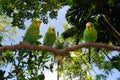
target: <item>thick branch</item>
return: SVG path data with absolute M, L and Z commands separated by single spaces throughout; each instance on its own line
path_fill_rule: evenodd
M 120 47 L 118 46 L 112 46 L 107 44 L 101 43 L 85 43 L 71 47 L 66 48 L 59 50 L 57 50 L 54 48 L 46 46 L 42 46 L 32 45 L 28 43 L 20 42 L 20 43 L 15 45 L 9 46 L 0 47 L 0 48 L 1 53 L 3 51 L 10 50 L 14 50 L 22 48 L 26 48 L 27 49 L 41 51 L 41 50 L 44 51 L 51 52 L 55 54 L 61 55 L 67 53 L 71 51 L 75 51 L 81 48 L 87 47 L 91 47 L 104 48 L 110 50 L 115 50 L 120 51 Z

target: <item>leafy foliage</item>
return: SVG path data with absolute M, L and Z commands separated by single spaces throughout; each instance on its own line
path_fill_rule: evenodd
M 26 49 L 17 49 L 19 50 L 11 51 L 1 52 L 0 57 L 1 74 L 0 77 L 2 79 L 14 79 L 12 78 L 23 80 L 29 79 L 30 80 L 36 80 L 34 79 L 40 80 L 38 79 L 44 80 L 45 78 L 44 74 L 43 73 L 44 69 L 48 69 L 52 71 L 53 67 L 53 63 L 52 63 L 49 62 L 51 58 L 51 56 L 46 53 L 44 57 L 44 59 L 42 59 L 42 51 L 33 51 Z M 3 67 L 7 68 L 9 65 L 10 69 L 11 70 L 2 70 L 2 66 Z M 47 62 L 51 63 L 50 64 L 51 65 L 46 65 Z
M 44 23 L 48 23 L 48 18 L 52 18 L 50 19 L 56 18 L 57 14 L 57 11 L 64 6 L 67 5 L 70 7 L 67 12 L 66 17 L 67 20 L 70 25 L 64 25 L 65 28 L 66 26 L 65 32 L 62 33 L 62 37 L 59 38 L 61 39 L 56 40 L 56 46 L 54 46 L 58 49 L 61 49 L 66 47 L 73 46 L 82 42 L 83 34 L 83 30 L 84 32 L 86 22 L 90 21 L 93 22 L 98 33 L 98 37 L 97 42 L 110 43 L 111 41 L 113 45 L 120 45 L 120 27 L 119 29 L 120 23 L 119 25 L 120 17 L 120 1 L 118 0 L 36 0 L 32 1 L 28 0 L 0 0 L 0 14 L 2 15 L 4 14 L 13 19 L 10 19 L 12 23 L 13 24 L 9 26 L 17 26 L 22 29 L 24 29 L 25 28 L 24 23 L 27 19 L 28 20 L 40 17 Z M 88 80 L 93 80 L 93 76 L 89 73 L 93 70 L 96 75 L 96 80 L 106 79 L 108 74 L 109 75 L 112 71 L 112 69 L 117 68 L 115 69 L 120 70 L 119 66 L 116 64 L 119 64 L 120 58 L 119 60 L 119 55 L 113 57 L 109 60 L 106 60 L 106 52 L 108 56 L 110 53 L 108 50 L 102 51 L 102 49 L 93 49 L 92 47 L 91 54 L 91 64 L 88 64 L 88 59 L 87 55 L 88 51 L 84 55 L 84 49 L 68 53 L 65 55 L 55 55 L 55 58 L 58 62 L 60 67 L 59 68 L 59 75 L 64 75 L 63 77 L 71 79 L 71 80 L 75 78 L 83 79 Z M 26 79 L 33 80 L 40 80 L 38 79 L 44 80 L 45 78 L 44 74 L 43 73 L 44 69 L 48 69 L 52 71 L 53 65 L 53 56 L 51 55 L 46 54 L 42 60 L 41 62 L 42 52 L 40 51 L 32 51 L 25 49 L 21 49 L 19 50 L 13 51 L 1 52 L 0 57 L 0 68 L 1 66 L 0 74 L 0 78 L 1 80 L 6 79 L 17 78 L 15 79 L 26 80 Z M 3 21 L 1 22 L 0 23 L 0 31 L 6 31 L 6 27 L 5 26 L 7 22 L 4 25 L 4 21 Z M 96 74 L 94 67 L 96 67 L 103 71 L 104 74 Z M 7 66 L 10 65 L 10 70 L 8 71 L 2 70 L 2 67 L 6 67 Z M 0 35 L 0 36 L 0 41 L 4 40 L 2 35 Z M 50 61 L 51 61 L 50 66 L 46 65 L 46 63 Z M 8 18 L 3 17 L 7 20 Z M 7 75 L 4 74 L 7 73 Z M 3 64 L 4 66 L 1 65 Z
M 118 70 L 120 71 L 120 65 L 119 67 L 120 63 L 119 60 L 120 62 L 120 54 L 115 56 L 110 60 L 112 61 L 112 65 Z
M 14 40 L 17 36 L 19 34 L 17 30 L 19 29 L 16 27 L 12 27 L 11 21 L 12 23 L 12 18 L 11 18 L 6 15 L 0 15 L 0 37 L 1 35 L 0 40 L 1 41 L 7 38 L 10 40 Z
M 7 64 L 4 65 L 7 66 L 8 66 L 9 63 L 9 68 L 11 65 L 11 69 L 9 70 L 7 70 L 7 72 L 5 70 L 3 76 L 5 76 L 4 79 L 8 79 L 15 78 L 24 80 L 28 79 L 32 80 L 35 79 L 40 80 L 38 79 L 44 80 L 44 78 L 45 78 L 43 73 L 44 69 L 47 69 L 52 70 L 52 62 L 50 66 L 47 66 L 46 63 L 50 60 L 50 56 L 46 55 L 42 61 L 41 60 L 41 56 L 42 52 L 40 51 L 33 51 L 22 49 L 23 50 L 14 51 L 10 52 L 12 51 L 8 51 L 4 53 L 2 53 L 2 62 Z M 6 76 L 5 73 L 7 73 L 7 74 Z
M 40 18 L 42 19 L 44 23 L 48 23 L 48 17 L 53 18 L 51 19 L 56 18 L 58 9 L 61 8 L 61 4 L 64 2 L 61 0 L 54 0 L 56 1 L 52 0 L 36 0 L 32 1 L 28 0 L 20 0 L 22 1 L 17 0 L 13 1 L 15 0 L 0 0 L 0 14 L 6 14 L 8 16 L 13 18 L 12 25 L 14 26 L 18 26 L 18 27 L 23 29 L 25 28 L 24 23 L 25 20 L 33 19 L 41 17 Z
M 103 52 L 102 50 L 97 51 L 97 47 L 96 49 L 92 48 L 91 49 L 91 64 L 88 63 L 89 59 L 88 61 L 88 49 L 85 53 L 84 50 L 84 49 L 70 52 L 65 55 L 55 55 L 55 59 L 58 61 L 59 65 L 59 70 L 58 68 L 59 72 L 58 70 L 60 76 L 64 77 L 64 80 L 72 80 L 76 78 L 82 80 L 80 79 L 93 80 L 96 78 L 98 80 L 104 79 L 107 80 L 107 77 L 112 74 L 113 74 L 112 70 L 117 67 L 112 64 L 113 61 L 112 61 L 107 58 L 104 52 L 106 52 L 107 52 L 106 50 Z M 75 41 L 74 38 L 69 38 L 65 39 L 65 41 L 60 38 L 60 41 L 59 40 L 55 43 L 58 45 L 58 43 L 62 45 L 64 48 L 65 44 L 69 42 L 69 44 L 67 44 L 67 47 L 71 46 L 76 45 L 74 41 Z M 119 59 L 114 58 L 117 60 L 113 62 L 120 62 L 119 61 Z M 98 70 L 102 71 L 102 74 L 96 71 L 100 71 Z M 106 54 L 108 55 L 111 53 L 109 52 Z M 57 46 L 57 49 L 61 48 L 61 46 L 58 48 Z M 94 78 L 92 74 L 96 74 L 94 76 Z M 59 42 L 61 41 L 63 41 L 63 42 Z M 116 63 L 117 66 L 118 63 Z
M 82 38 L 84 29 L 85 29 L 85 24 L 90 21 L 94 22 L 95 24 L 95 28 L 97 29 L 98 33 L 98 37 L 97 42 L 109 43 L 109 41 L 111 41 L 116 45 L 120 45 L 119 40 L 120 42 L 120 35 L 119 30 L 120 32 L 119 28 L 120 24 L 119 23 L 120 13 L 119 15 L 120 9 L 119 10 L 120 6 L 120 1 L 118 0 L 105 0 L 107 1 L 103 0 L 102 1 L 100 0 L 78 0 L 80 1 L 76 0 L 72 0 L 72 4 L 70 4 L 70 8 L 67 12 L 66 16 L 68 23 L 69 23 L 75 27 L 74 31 L 73 30 L 72 28 L 67 30 L 63 33 L 64 38 L 66 38 L 67 36 L 65 35 L 71 34 L 68 37 L 70 37 L 74 35 L 76 35 L 81 38 L 79 39 L 79 38 L 76 37 L 76 41 L 77 41 L 76 43 L 80 42 L 78 41 Z M 69 33 L 71 32 L 77 32 L 73 34 L 72 34 Z M 105 20 L 106 19 L 110 22 L 106 22 Z M 114 28 L 116 30 L 113 30 L 113 26 Z M 108 25 L 111 24 L 112 24 L 112 26 Z M 118 32 L 118 34 L 115 33 Z M 109 35 L 110 34 L 112 35 Z M 105 35 L 107 36 L 104 36 Z

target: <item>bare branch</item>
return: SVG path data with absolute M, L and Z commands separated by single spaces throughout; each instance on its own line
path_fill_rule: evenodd
M 9 46 L 0 47 L 0 51 L 2 52 L 3 51 L 10 50 L 14 50 L 22 48 L 26 48 L 27 49 L 40 51 L 43 50 L 41 51 L 51 52 L 55 54 L 56 54 L 60 55 L 65 54 L 71 51 L 75 51 L 81 48 L 88 47 L 89 47 L 104 48 L 109 50 L 113 50 L 120 51 L 120 46 L 112 46 L 107 44 L 101 43 L 85 43 L 71 47 L 65 48 L 60 50 L 56 50 L 56 49 L 51 47 L 45 46 L 32 45 L 28 43 L 20 42 L 20 43 L 15 45 Z

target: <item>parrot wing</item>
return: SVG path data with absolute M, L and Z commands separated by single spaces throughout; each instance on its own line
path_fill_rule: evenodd
M 44 37 L 43 44 L 43 45 L 52 47 L 56 39 L 56 35 L 55 28 L 53 27 L 49 27 L 47 32 L 46 33 Z M 41 63 L 42 62 L 42 58 L 43 59 L 46 52 L 42 51 L 41 61 L 40 59 Z
M 95 42 L 97 39 L 97 31 L 94 29 L 90 29 L 92 30 L 85 30 L 84 33 L 84 37 L 83 37 L 86 43 L 87 42 Z

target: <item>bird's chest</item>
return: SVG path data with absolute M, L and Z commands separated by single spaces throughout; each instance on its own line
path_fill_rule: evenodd
M 54 42 L 56 37 L 54 36 L 56 35 L 48 34 L 47 35 L 47 36 L 44 41 L 45 45 L 48 46 L 52 46 Z
M 39 30 L 31 30 L 31 33 L 30 31 L 29 35 L 34 36 L 40 35 L 39 34 Z
M 87 36 L 92 37 L 93 37 L 95 33 L 93 32 L 95 31 L 90 30 L 92 31 L 88 31 L 87 34 Z
M 39 37 L 39 30 L 32 30 L 28 33 L 28 37 L 27 37 L 29 40 L 29 42 L 33 42 L 37 40 Z
M 96 39 L 96 32 L 93 30 L 88 30 L 90 31 L 86 31 L 84 35 L 84 40 L 87 42 L 94 42 Z

